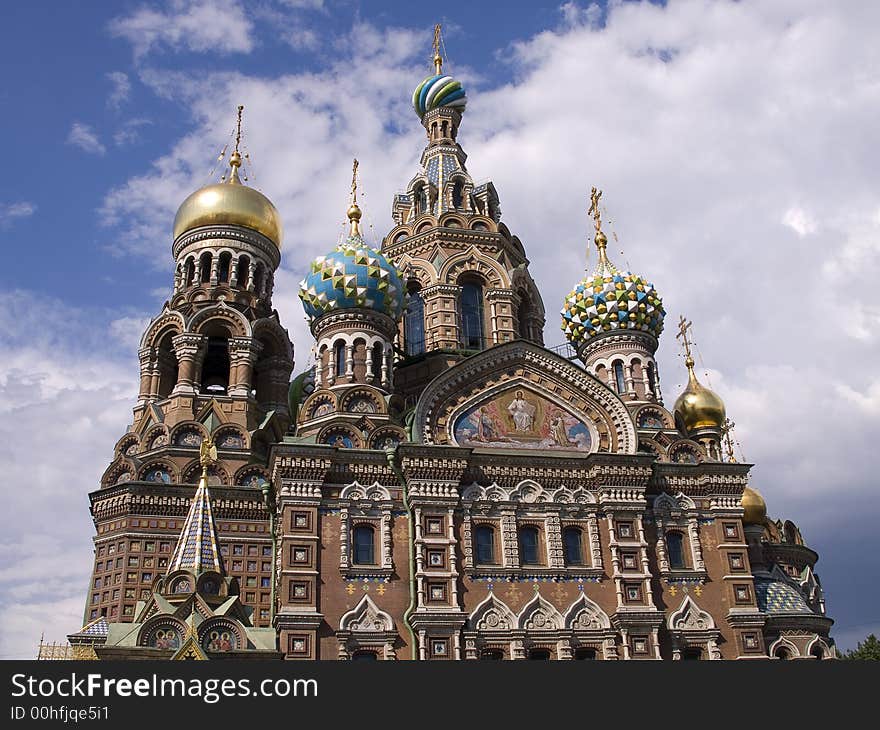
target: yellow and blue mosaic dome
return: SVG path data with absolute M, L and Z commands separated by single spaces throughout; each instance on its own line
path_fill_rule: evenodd
M 385 314 L 396 320 L 401 314 L 404 297 L 404 287 L 398 269 L 379 252 L 369 247 L 360 235 L 350 235 L 331 252 L 312 261 L 308 275 L 301 283 L 299 295 L 310 322 L 329 312 L 347 309 L 368 309 Z
M 462 113 L 465 109 L 467 100 L 465 91 L 462 85 L 451 76 L 439 73 L 425 78 L 415 89 L 412 99 L 413 108 L 420 118 L 430 111 L 440 107 L 446 107 L 453 108 Z
M 597 269 L 595 273 L 584 278 L 566 297 L 561 311 L 562 319 L 562 329 L 568 340 L 577 346 L 605 332 L 617 330 L 644 331 L 658 339 L 662 331 L 665 312 L 661 299 L 653 284 L 646 279 L 630 272 L 616 270 L 606 259 Z

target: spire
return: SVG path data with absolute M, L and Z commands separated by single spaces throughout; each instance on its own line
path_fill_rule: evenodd
M 592 186 L 590 198 L 590 207 L 587 214 L 593 217 L 595 229 L 595 233 L 594 242 L 598 251 L 598 261 L 596 273 L 601 275 L 617 274 L 617 270 L 607 257 L 606 249 L 607 247 L 607 238 L 602 230 L 601 213 L 599 206 L 599 201 L 602 195 L 602 191 Z
M 682 342 L 686 357 L 685 362 L 689 372 L 689 381 L 696 382 L 696 377 L 694 371 L 694 360 L 691 353 L 690 344 L 688 337 L 688 330 L 692 328 L 692 322 L 687 320 L 684 316 L 680 316 L 679 327 L 679 332 L 675 338 L 682 340 Z
M 242 163 L 242 157 L 239 150 L 242 134 L 242 117 L 244 106 L 240 104 L 237 108 L 237 120 L 235 146 L 230 158 L 229 163 L 231 170 L 227 184 L 242 184 L 239 174 L 239 169 Z
M 208 487 L 208 466 L 217 460 L 217 450 L 210 438 L 202 442 L 200 449 L 200 459 L 202 467 L 201 477 L 173 555 L 168 568 L 168 574 L 178 570 L 189 570 L 197 574 L 210 571 L 224 574 L 223 564 L 220 554 Z
M 442 75 L 442 57 L 440 52 L 441 38 L 441 24 L 435 24 L 433 42 L 433 60 L 435 72 L 436 75 Z
M 351 203 L 347 213 L 350 224 L 350 237 L 361 237 L 359 222 L 362 216 L 362 212 L 357 203 L 357 174 L 359 163 L 356 157 L 353 161 L 351 191 Z

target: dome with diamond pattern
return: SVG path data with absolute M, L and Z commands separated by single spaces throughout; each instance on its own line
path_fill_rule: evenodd
M 312 261 L 308 275 L 301 283 L 299 295 L 310 322 L 329 312 L 348 309 L 368 309 L 385 314 L 396 320 L 401 314 L 404 295 L 404 289 L 399 272 L 381 253 L 369 247 L 359 234 L 349 236 L 333 251 Z
M 600 253 L 599 265 L 594 273 L 584 278 L 566 297 L 562 310 L 562 329 L 568 339 L 576 348 L 603 333 L 619 330 L 647 332 L 658 339 L 662 331 L 665 312 L 661 299 L 653 284 L 644 278 L 627 271 L 618 271 L 605 256 L 604 238 L 604 234 L 599 233 L 597 237 Z

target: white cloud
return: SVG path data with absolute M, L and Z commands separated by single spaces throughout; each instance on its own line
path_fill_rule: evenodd
M 119 109 L 129 98 L 131 90 L 131 84 L 128 75 L 120 71 L 114 71 L 106 74 L 107 79 L 111 82 L 113 88 L 107 100 L 107 105 L 113 109 Z
M 797 207 L 792 207 L 787 210 L 784 215 L 782 220 L 783 224 L 789 227 L 802 237 L 815 233 L 817 230 L 817 223 L 815 219 L 809 212 Z
M 79 122 L 74 122 L 68 135 L 67 142 L 91 154 L 104 155 L 107 150 L 92 127 L 86 124 Z
M 183 49 L 195 52 L 248 53 L 254 48 L 253 26 L 242 4 L 236 0 L 195 0 L 189 3 L 182 0 L 170 0 L 163 11 L 144 6 L 129 15 L 114 19 L 108 27 L 113 35 L 124 38 L 132 44 L 136 57 L 141 57 L 152 50 L 164 47 L 177 51 Z
M 140 131 L 142 127 L 152 124 L 151 120 L 140 118 L 134 118 L 126 121 L 122 125 L 113 135 L 114 143 L 118 146 L 124 146 L 136 143 L 140 141 L 141 137 Z
M 33 658 L 41 632 L 45 631 L 47 640 L 63 641 L 66 634 L 80 627 L 91 565 L 93 526 L 89 515 L 87 494 L 98 486 L 98 479 L 112 458 L 112 448 L 129 422 L 137 388 L 136 354 L 126 342 L 125 350 L 102 334 L 110 318 L 105 312 L 78 310 L 56 300 L 22 290 L 0 294 L 0 458 L 8 487 L 4 492 L 5 505 L 0 520 L 4 560 L 0 566 L 0 610 L 6 618 L 0 627 L 0 657 Z
M 30 217 L 36 212 L 37 206 L 33 203 L 25 201 L 20 201 L 14 203 L 0 204 L 0 228 L 6 228 L 14 222 L 18 220 Z

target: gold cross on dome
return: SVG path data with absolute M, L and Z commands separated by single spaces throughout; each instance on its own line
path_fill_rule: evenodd
M 359 163 L 355 157 L 353 163 L 352 174 L 351 193 L 352 199 L 352 203 L 357 203 L 357 175 Z
M 240 104 L 237 108 L 237 127 L 236 131 L 235 152 L 238 152 L 242 135 L 242 119 L 244 106 Z
M 688 330 L 692 328 L 692 322 L 687 320 L 684 316 L 680 316 L 679 327 L 679 332 L 676 336 L 677 339 L 681 339 L 685 350 L 686 359 L 690 360 L 692 359 L 690 347 L 691 343 L 688 337 Z
M 599 206 L 599 201 L 602 195 L 602 191 L 596 189 L 596 187 L 592 187 L 590 198 L 591 204 L 587 215 L 593 216 L 596 232 L 597 234 L 601 232 L 601 214 Z
M 729 462 L 734 463 L 736 462 L 732 436 L 732 431 L 736 424 L 728 418 L 726 418 L 722 428 L 723 435 L 725 442 L 726 449 Z
M 441 37 L 441 24 L 435 24 L 433 42 L 433 61 L 435 69 L 435 72 L 438 76 L 442 71 L 442 59 L 440 51 Z

